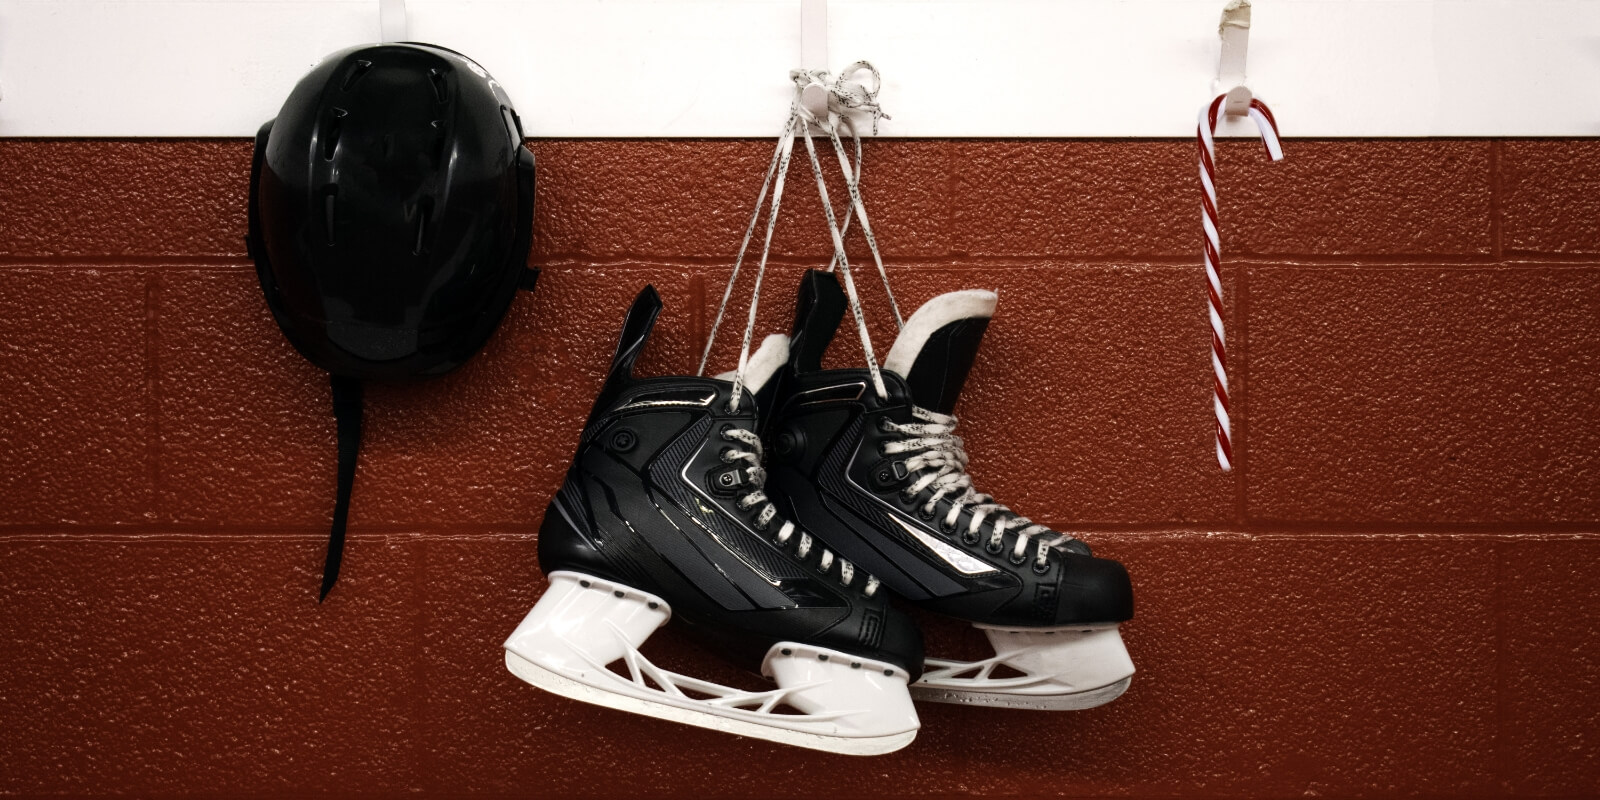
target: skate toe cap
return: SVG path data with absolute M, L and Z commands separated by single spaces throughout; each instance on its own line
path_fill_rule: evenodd
M 1121 563 L 1110 559 L 1069 554 L 1064 557 L 1064 571 L 1060 586 L 1060 601 L 1057 608 L 1057 624 L 1065 624 L 1126 621 L 1133 617 L 1133 596 L 1130 577 Z

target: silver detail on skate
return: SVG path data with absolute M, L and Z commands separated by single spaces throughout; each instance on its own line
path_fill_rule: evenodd
M 967 553 L 935 538 L 914 526 L 907 523 L 892 515 L 888 516 L 906 532 L 914 537 L 948 565 L 966 575 L 974 575 L 997 572 L 998 569 Z
M 643 395 L 631 402 L 618 408 L 617 412 L 640 408 L 683 407 L 706 407 L 716 398 L 716 392 L 711 392 L 703 397 L 693 396 L 684 397 L 682 392 L 674 393 L 655 393 Z M 662 399 L 654 400 L 645 398 L 664 396 L 670 394 L 679 394 L 679 399 Z
M 859 400 L 865 389 L 865 383 L 859 383 L 843 384 L 804 391 L 795 393 L 790 401 L 793 406 L 806 406 L 852 402 Z
M 996 655 L 972 662 L 927 658 L 922 678 L 910 688 L 914 698 L 925 701 L 1050 710 L 1078 710 L 1105 704 L 1121 695 L 1130 685 L 1134 669 L 1115 622 L 1046 628 L 1016 628 L 975 625 L 984 631 Z M 1022 674 L 1008 677 L 993 677 L 997 668 L 1003 665 Z
M 938 501 L 948 497 L 952 503 L 942 522 L 944 529 L 954 530 L 963 509 L 970 506 L 972 513 L 964 535 L 976 538 L 984 521 L 991 520 L 991 529 L 986 546 L 990 552 L 1000 552 L 1004 533 L 1013 528 L 1017 528 L 1010 558 L 1019 564 L 1024 560 L 1031 537 L 1040 536 L 1033 556 L 1035 567 L 1042 570 L 1048 567 L 1049 550 L 1063 548 L 1074 539 L 1069 536 L 1055 532 L 1016 513 L 990 496 L 976 490 L 966 470 L 969 459 L 962 439 L 953 433 L 958 423 L 957 417 L 911 406 L 912 415 L 922 422 L 901 424 L 883 418 L 880 423 L 885 431 L 897 433 L 913 438 L 885 443 L 884 450 L 886 454 L 913 453 L 903 464 L 907 473 L 919 476 L 901 491 L 906 500 L 914 499 L 927 489 L 933 490 L 921 507 L 924 513 L 934 513 Z
M 892 665 L 824 648 L 788 642 L 776 643 L 765 656 L 761 670 L 777 687 L 766 691 L 741 690 L 669 671 L 654 664 L 639 651 L 645 640 L 669 619 L 672 611 L 662 598 L 610 581 L 570 571 L 551 572 L 549 589 L 505 643 L 507 668 L 517 677 L 533 685 L 573 699 L 701 727 L 836 753 L 867 755 L 896 751 L 912 741 L 920 724 L 906 688 L 908 673 Z M 626 675 L 608 668 L 620 660 Z

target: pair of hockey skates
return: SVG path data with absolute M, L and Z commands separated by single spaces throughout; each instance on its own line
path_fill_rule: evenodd
M 1127 688 L 1134 670 L 1116 627 L 1132 615 L 1131 583 L 1119 562 L 1093 557 L 1085 544 L 1029 521 L 973 489 L 952 411 L 997 300 L 991 291 L 961 291 L 933 298 L 908 320 L 880 370 L 820 368 L 846 307 L 835 275 L 813 269 L 804 280 L 792 337 L 769 336 L 747 364 L 738 388 L 733 375 L 638 378 L 631 373 L 662 304 L 649 286 L 636 299 L 565 483 L 551 502 L 540 532 L 539 557 L 551 587 L 505 644 L 508 668 L 528 683 L 575 699 L 714 729 L 846 754 L 884 754 L 909 744 L 919 725 L 911 699 L 1044 709 L 1083 709 L 1111 701 Z M 753 693 L 660 670 L 639 652 L 646 638 L 670 619 L 772 679 L 776 688 Z M 921 636 L 910 618 L 889 604 L 891 595 L 983 628 L 996 653 L 976 662 L 923 657 Z
M 886 273 L 861 200 L 859 138 L 853 165 L 838 134 L 856 111 L 878 115 L 876 71 L 863 61 L 829 86 L 824 73 L 795 72 L 796 94 L 722 301 L 725 310 L 770 188 L 770 208 L 737 370 L 717 376 L 634 377 L 633 370 L 662 305 L 650 286 L 636 298 L 565 482 L 549 506 L 540 532 L 539 559 L 551 586 L 505 644 L 507 667 L 526 682 L 579 700 L 714 729 L 829 751 L 861 755 L 891 752 L 911 742 L 920 724 L 911 699 L 1042 709 L 1088 709 L 1125 692 L 1134 670 L 1117 628 L 1132 616 L 1131 583 L 1119 562 L 1094 557 L 1084 543 L 1022 517 L 973 487 L 953 410 L 997 301 L 993 292 L 965 291 L 937 296 L 905 321 L 881 368 L 874 355 L 843 241 L 854 214 L 888 289 Z M 829 271 L 810 270 L 802 285 L 792 337 L 772 335 L 750 354 L 760 290 L 795 142 L 803 140 L 845 286 Z M 737 660 L 759 667 L 776 687 L 750 692 L 664 670 L 639 652 L 647 637 L 670 620 Z M 981 627 L 995 653 L 978 661 L 925 657 L 916 623 L 890 603 L 890 595 Z M 834 218 L 811 128 L 827 132 L 850 193 L 844 225 Z M 866 368 L 822 370 L 821 363 L 847 308 L 854 313 Z M 815 119 L 798 98 L 809 85 L 823 85 L 830 95 L 828 119 Z

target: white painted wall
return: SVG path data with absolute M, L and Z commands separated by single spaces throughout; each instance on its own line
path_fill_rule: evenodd
M 861 57 L 873 61 L 885 75 L 883 136 L 1169 137 L 1193 135 L 1197 109 L 1213 92 L 1221 0 L 830 0 L 829 43 L 834 69 Z M 1600 136 L 1600 3 L 1593 0 L 1255 0 L 1249 64 L 1250 86 L 1273 107 L 1285 136 Z M 781 123 L 790 93 L 786 72 L 800 61 L 800 0 L 408 0 L 410 38 L 452 46 L 483 64 L 509 89 L 533 137 L 770 136 Z M 249 136 L 274 113 L 296 79 L 320 57 L 340 47 L 379 38 L 378 0 L 0 0 L 0 136 Z M 1230 122 L 1223 133 L 1254 134 L 1247 122 Z

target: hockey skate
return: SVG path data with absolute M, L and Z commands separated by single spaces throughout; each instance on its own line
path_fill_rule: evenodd
M 551 585 L 504 645 L 509 671 L 530 684 L 577 700 L 717 730 L 832 752 L 861 755 L 894 752 L 914 739 L 919 723 L 907 687 L 923 668 L 921 636 L 910 618 L 890 608 L 878 580 L 836 555 L 803 529 L 780 518 L 763 493 L 762 445 L 757 433 L 760 404 L 769 402 L 787 353 L 787 337 L 773 336 L 741 364 L 741 375 L 634 378 L 632 371 L 662 305 L 654 289 L 647 286 L 633 303 L 607 377 L 593 408 L 565 482 L 550 504 L 539 533 L 539 561 Z M 639 651 L 648 636 L 670 620 L 730 657 L 755 666 L 775 684 L 769 691 L 747 691 L 671 672 L 654 664 Z
M 992 291 L 961 291 L 935 297 L 907 320 L 881 368 L 825 370 L 820 362 L 845 312 L 845 298 L 833 273 L 811 270 L 803 283 L 787 369 L 769 436 L 772 491 L 781 509 L 900 595 L 926 609 L 972 622 L 986 634 L 995 655 L 976 661 L 930 658 L 911 694 L 920 700 L 1040 709 L 1083 709 L 1107 703 L 1127 690 L 1134 670 L 1117 626 L 1132 617 L 1132 590 L 1121 563 L 1092 556 L 1086 544 L 1022 517 L 973 488 L 952 412 L 997 301 Z

